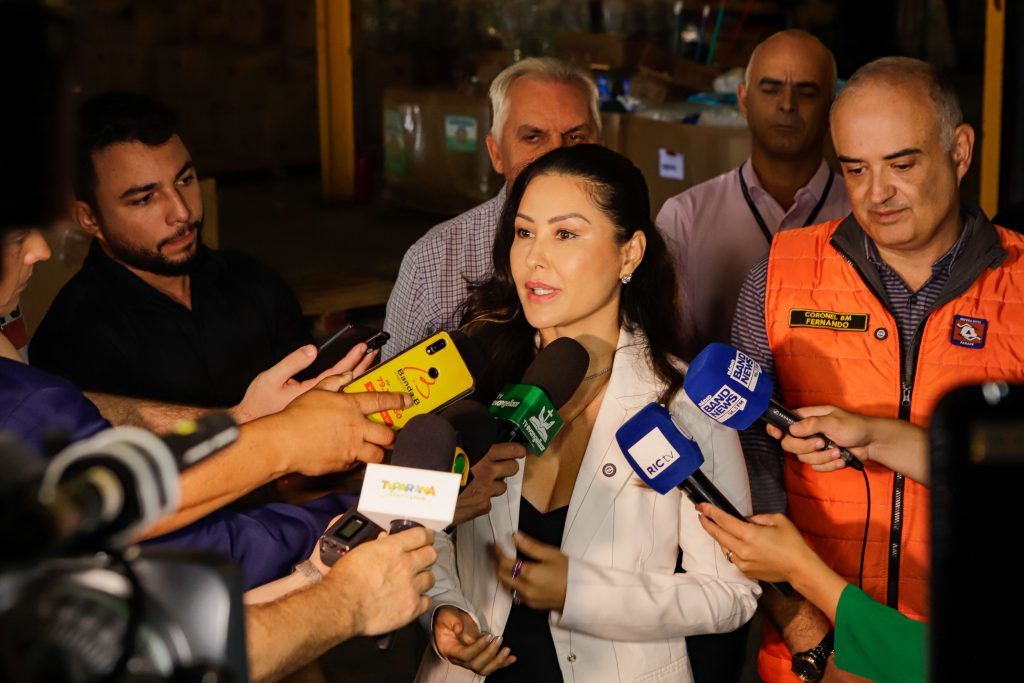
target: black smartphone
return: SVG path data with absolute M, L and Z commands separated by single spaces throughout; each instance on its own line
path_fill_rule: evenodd
M 362 342 L 368 345 L 368 351 L 381 348 L 391 336 L 386 332 L 365 326 L 349 324 L 330 337 L 318 347 L 318 355 L 308 367 L 293 376 L 297 381 L 304 381 L 315 377 L 335 364 L 340 360 L 357 344 Z

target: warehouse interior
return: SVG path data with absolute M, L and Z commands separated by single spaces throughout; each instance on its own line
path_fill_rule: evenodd
M 1024 230 L 1024 157 L 1007 153 L 1024 143 L 1023 60 L 1024 10 L 1014 2 L 963 0 L 725 0 L 710 2 L 642 0 L 54 0 L 46 4 L 67 15 L 75 27 L 74 90 L 79 99 L 115 89 L 149 94 L 178 112 L 182 138 L 199 170 L 206 209 L 204 240 L 211 246 L 254 256 L 280 274 L 296 294 L 317 339 L 324 339 L 350 321 L 379 327 L 405 251 L 433 226 L 496 196 L 504 181 L 492 168 L 485 141 L 493 118 L 486 88 L 498 72 L 526 56 L 558 56 L 590 70 L 599 85 L 604 144 L 628 157 L 645 173 L 654 213 L 670 197 L 740 165 L 750 156 L 750 136 L 734 95 L 755 45 L 778 30 L 800 27 L 820 38 L 835 54 L 841 81 L 870 60 L 887 55 L 910 55 L 943 67 L 955 85 L 967 120 L 980 134 L 975 161 L 963 184 L 963 198 L 1010 228 Z M 332 650 L 298 680 L 413 681 L 427 639 L 415 623 L 401 630 L 391 651 L 382 654 L 369 639 L 356 639 Z M 54 258 L 38 265 L 20 307 L 30 336 L 58 290 L 81 265 L 90 241 L 69 219 L 48 233 Z M 752 642 L 743 681 L 755 681 Z M 343 485 L 358 491 L 357 479 Z

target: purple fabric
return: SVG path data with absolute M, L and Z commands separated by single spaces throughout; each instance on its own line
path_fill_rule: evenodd
M 212 551 L 229 557 L 241 567 L 246 590 L 287 575 L 294 564 L 309 556 L 316 542 L 332 518 L 357 503 L 358 497 L 352 494 L 332 494 L 301 505 L 283 504 L 268 504 L 243 512 L 227 509 L 221 509 L 183 528 L 142 544 L 148 547 L 165 547 Z
M 302 505 L 272 504 L 261 506 L 242 512 L 225 508 L 172 533 L 150 541 L 145 545 L 213 551 L 222 554 L 239 565 L 244 575 L 246 589 L 274 580 L 288 573 L 293 565 L 308 556 L 320 535 L 334 516 L 342 513 L 357 502 L 357 496 L 350 494 L 333 494 Z M 84 439 L 110 426 L 90 401 L 69 382 L 20 362 L 0 357 L 0 431 L 9 432 L 42 454 L 43 435 L 52 428 L 62 429 L 74 441 Z
M 49 430 L 61 430 L 73 441 L 84 439 L 110 426 L 97 409 L 80 391 L 67 381 L 20 362 L 0 357 L 0 431 L 6 431 L 31 446 L 37 452 L 43 455 L 43 437 Z

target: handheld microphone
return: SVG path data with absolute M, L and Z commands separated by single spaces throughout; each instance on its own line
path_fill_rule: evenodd
M 744 517 L 707 477 L 699 468 L 705 460 L 698 445 L 681 432 L 666 408 L 656 403 L 650 403 L 623 424 L 616 432 L 616 440 L 621 451 L 637 475 L 646 485 L 663 495 L 675 488 L 681 489 L 694 504 L 710 503 L 738 519 L 746 521 Z M 793 589 L 787 584 L 769 584 L 788 596 Z
M 425 526 L 436 531 L 443 529 L 452 522 L 462 475 L 451 472 L 452 456 L 457 446 L 457 435 L 451 424 L 439 415 L 424 414 L 413 417 L 397 435 L 390 465 L 367 464 L 358 505 L 347 512 L 321 535 L 320 556 L 325 565 L 332 566 L 343 556 L 362 543 L 374 540 L 387 527 L 392 534 L 418 526 Z M 375 638 L 379 650 L 391 649 L 394 632 Z
M 749 356 L 731 346 L 720 343 L 712 343 L 703 349 L 692 361 L 684 379 L 684 391 L 697 407 L 712 419 L 728 427 L 739 430 L 746 429 L 759 418 L 789 434 L 789 427 L 802 419 L 771 399 L 773 388 L 771 380 L 758 363 Z M 860 472 L 864 469 L 863 463 L 845 448 L 839 447 L 840 456 L 847 465 Z M 822 434 L 816 434 L 806 438 L 822 438 L 826 449 L 838 448 L 836 444 Z
M 452 455 L 456 448 L 455 428 L 438 415 L 424 414 L 413 417 L 397 435 L 390 465 L 367 464 L 358 505 L 349 510 L 321 535 L 320 558 L 325 565 L 332 566 L 343 556 L 362 543 L 374 539 L 386 528 L 393 532 L 420 525 L 440 531 L 453 520 L 461 475 L 451 473 Z
M 458 440 L 455 428 L 445 419 L 436 415 L 425 414 L 412 418 L 397 438 L 390 466 L 368 465 L 357 509 L 380 526 L 384 526 L 384 519 L 391 518 L 388 524 L 391 534 L 419 526 L 426 526 L 438 531 L 448 526 L 453 520 L 461 476 L 450 471 L 452 454 L 456 449 Z M 387 651 L 393 644 L 394 631 L 375 638 L 378 650 Z M 388 467 L 390 472 L 379 473 L 379 468 Z M 380 479 L 395 474 L 397 480 Z M 380 489 L 373 484 L 379 478 L 382 485 Z
M 452 424 L 439 415 L 425 414 L 413 418 L 407 425 L 416 428 L 403 438 L 397 438 L 391 458 L 391 465 L 367 465 L 376 471 L 366 474 L 358 506 L 359 510 L 370 517 L 370 512 L 379 517 L 378 525 L 390 527 L 391 534 L 421 525 L 439 531 L 452 521 L 461 476 L 451 472 L 452 456 L 458 445 L 458 436 Z M 388 467 L 381 484 L 368 493 L 366 484 L 381 476 L 380 468 Z M 437 483 L 455 482 L 455 486 L 437 486 L 433 477 L 442 477 Z M 387 494 L 382 499 L 377 496 L 383 492 Z
M 442 410 L 438 415 L 450 423 L 457 433 L 458 441 L 450 471 L 461 475 L 461 488 L 465 488 L 473 479 L 471 468 L 479 462 L 497 440 L 498 432 L 498 422 L 480 402 L 470 399 L 463 399 Z
M 549 344 L 539 352 L 524 374 L 521 384 L 507 384 L 490 405 L 490 413 L 504 423 L 499 428 L 497 441 L 523 443 L 531 454 L 540 455 L 554 439 L 564 424 L 557 410 L 563 406 L 576 391 L 584 378 L 589 362 L 589 355 L 584 347 L 572 338 L 561 337 Z

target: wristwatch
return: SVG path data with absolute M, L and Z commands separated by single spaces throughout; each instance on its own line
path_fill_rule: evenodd
M 833 631 L 830 629 L 824 637 L 814 648 L 793 654 L 792 659 L 792 672 L 803 681 L 814 682 L 822 679 L 828 659 L 834 651 Z

